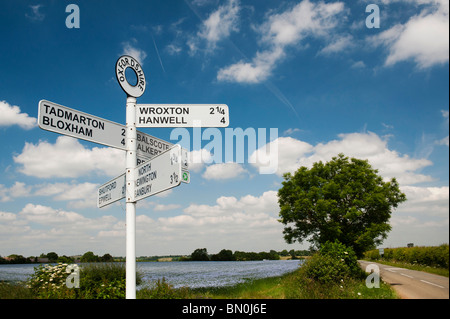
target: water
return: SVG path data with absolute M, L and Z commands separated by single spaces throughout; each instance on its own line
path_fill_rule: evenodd
M 143 275 L 143 282 L 155 281 L 164 277 L 166 281 L 176 288 L 181 287 L 188 287 L 192 288 L 203 287 L 215 287 L 232 285 L 243 282 L 249 279 L 255 279 L 278 276 L 291 272 L 298 268 L 302 261 L 296 260 L 280 260 L 276 261 L 219 262 L 137 262 L 137 270 Z M 34 272 L 34 268 L 40 264 L 24 264 L 16 265 L 0 264 L 0 281 L 26 281 Z
M 41 264 L 0 264 L 0 282 L 5 281 L 15 282 L 22 281 L 26 281 L 34 272 L 34 267 L 37 267 Z
M 255 279 L 278 276 L 293 271 L 299 267 L 302 261 L 294 260 L 287 260 L 283 261 L 264 261 L 232 262 L 182 262 L 138 263 L 137 268 L 143 276 L 143 281 L 153 281 L 164 278 L 168 282 L 176 288 L 186 286 L 191 288 L 228 286 L 243 282 L 249 279 Z

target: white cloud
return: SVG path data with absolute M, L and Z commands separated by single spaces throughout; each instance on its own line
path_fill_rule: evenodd
M 11 105 L 5 101 L 0 101 L 0 126 L 7 126 L 18 125 L 22 128 L 27 129 L 31 129 L 36 127 L 37 122 L 36 118 L 31 117 L 26 113 L 21 113 L 20 107 Z
M 147 53 L 143 50 L 136 47 L 137 43 L 137 40 L 133 38 L 131 41 L 122 43 L 123 47 L 123 52 L 122 54 L 131 56 L 137 60 L 142 65 L 144 65 L 144 61 L 147 56 Z
M 9 188 L 5 187 L 4 185 L 0 185 L 0 202 L 5 202 L 10 201 L 14 198 L 21 197 L 25 197 L 30 196 L 32 191 L 32 187 L 28 186 L 24 183 L 20 182 L 15 182 L 15 184 Z
M 444 145 L 449 146 L 449 136 L 447 136 L 438 141 L 437 142 L 438 145 Z
M 313 151 L 313 146 L 308 143 L 289 137 L 280 137 L 275 141 L 273 141 L 268 144 L 268 150 L 273 150 L 272 144 L 278 143 L 278 152 L 270 151 L 269 153 L 264 146 L 254 152 L 250 157 L 249 161 L 252 165 L 260 168 L 267 166 L 267 163 L 278 163 L 276 174 L 280 176 L 287 172 L 294 172 L 302 165 L 301 161 L 311 152 Z
M 330 43 L 320 51 L 319 50 L 319 54 L 327 55 L 337 53 L 354 46 L 354 40 L 352 36 L 350 35 L 343 35 L 345 36 L 336 37 L 336 39 Z
M 449 186 L 439 187 L 423 187 L 405 186 L 400 189 L 407 196 L 407 201 L 401 204 L 393 213 L 390 222 L 393 227 L 386 244 L 393 243 L 397 246 L 404 245 L 409 242 L 413 242 L 417 245 L 439 245 L 448 241 L 449 217 Z
M 362 61 L 356 61 L 358 62 L 354 62 L 351 67 L 355 69 L 361 69 L 366 67 L 366 64 Z
M 444 122 L 445 128 L 446 126 L 448 131 L 449 119 L 449 111 L 447 110 L 441 110 L 442 115 L 445 120 Z M 449 146 L 449 137 L 447 134 L 447 136 L 435 142 L 439 145 L 444 145 Z
M 160 204 L 156 204 L 154 208 L 154 211 L 164 211 L 173 210 L 181 208 L 181 205 L 175 204 L 166 204 L 168 205 Z
M 0 211 L 0 222 L 5 223 L 3 222 L 8 222 L 15 221 L 16 219 L 16 214 L 7 212 L 4 212 Z
M 285 51 L 287 47 L 295 45 L 302 45 L 302 41 L 308 37 L 317 37 L 328 38 L 330 30 L 334 28 L 338 22 L 337 15 L 343 12 L 344 6 L 343 2 L 330 3 L 318 2 L 318 3 L 307 0 L 303 1 L 282 13 L 269 15 L 266 22 L 261 25 L 258 30 L 261 34 L 262 44 L 268 48 L 263 51 L 258 51 L 256 55 L 251 62 L 242 61 L 219 70 L 216 78 L 220 81 L 225 81 L 243 83 L 258 83 L 263 81 L 268 78 L 278 62 L 285 56 Z M 346 43 L 341 43 L 339 49 L 342 49 L 344 44 L 348 44 L 348 40 Z M 338 50 L 338 45 L 336 44 L 333 50 Z
M 257 52 L 256 56 L 251 63 L 243 62 L 242 61 L 225 68 L 220 69 L 217 75 L 217 79 L 220 81 L 236 82 L 241 83 L 258 83 L 264 81 L 271 73 L 277 61 L 279 61 L 284 55 L 284 51 L 280 48 L 276 48 L 272 50 L 260 52 Z
M 22 210 L 19 214 L 21 217 L 30 222 L 33 222 L 41 224 L 48 225 L 67 223 L 75 224 L 78 223 L 84 223 L 86 220 L 86 218 L 79 214 L 74 212 L 69 212 L 61 210 L 57 210 L 50 207 L 39 205 L 27 204 Z
M 195 172 L 197 173 L 201 171 L 205 165 L 205 163 L 211 163 L 212 159 L 212 156 L 210 152 L 204 149 L 199 149 L 201 150 L 194 150 L 190 152 L 189 152 L 188 156 L 189 160 L 189 171 Z
M 376 36 L 369 38 L 372 43 L 385 46 L 389 52 L 385 62 L 385 66 L 390 66 L 402 61 L 413 60 L 419 68 L 428 68 L 435 65 L 447 63 L 449 59 L 449 1 L 429 1 L 410 1 L 419 4 L 428 4 L 419 14 L 412 17 L 404 24 L 398 24 Z
M 191 54 L 196 52 L 201 44 L 201 42 L 206 42 L 207 51 L 215 50 L 217 43 L 229 37 L 231 33 L 239 31 L 238 25 L 239 23 L 239 16 L 240 8 L 238 0 L 229 0 L 226 4 L 219 6 L 219 8 L 210 14 L 206 20 L 202 24 L 198 32 L 196 37 L 191 37 L 187 43 L 190 48 Z
M 209 44 L 214 46 L 217 42 L 223 39 L 228 37 L 232 31 L 238 31 L 237 25 L 238 23 L 238 16 L 240 8 L 238 0 L 229 0 L 225 5 L 221 6 L 208 17 L 203 23 L 201 29 L 198 34 L 201 38 L 205 39 Z
M 31 14 L 27 13 L 26 12 L 25 16 L 32 21 L 43 21 L 45 17 L 45 13 L 44 15 L 40 10 L 41 6 L 42 7 L 44 6 L 42 4 L 39 4 L 35 5 L 29 5 L 29 7 L 31 10 Z
M 283 135 L 291 135 L 298 132 L 301 132 L 302 130 L 298 128 L 290 128 L 286 130 L 283 133 Z
M 51 251 L 56 251 L 60 254 L 78 254 L 90 250 L 95 247 L 95 254 L 110 252 L 115 250 L 110 241 L 103 240 L 97 235 L 102 231 L 113 231 L 120 228 L 120 223 L 114 216 L 103 216 L 96 218 L 88 218 L 76 212 L 72 211 L 57 209 L 47 206 L 37 204 L 27 203 L 18 214 L 0 212 L 0 240 L 2 247 L 5 247 L 11 253 L 20 253 L 26 255 L 35 255 L 42 251 L 42 247 Z M 121 251 L 115 251 L 117 254 Z
M 277 220 L 278 212 L 277 191 L 268 191 L 258 196 L 248 195 L 238 198 L 231 196 L 223 196 L 218 198 L 215 205 L 193 204 L 184 209 L 184 214 L 172 217 L 159 218 L 153 228 L 160 229 L 159 233 L 152 235 L 158 238 L 166 237 L 168 241 L 169 246 L 176 242 L 180 250 L 189 251 L 206 245 L 209 251 L 218 251 L 224 248 L 235 250 L 257 251 L 285 247 L 282 237 L 282 226 Z M 170 236 L 166 234 L 178 234 Z M 179 238 L 183 238 L 182 243 Z
M 432 164 L 432 162 L 426 159 L 417 159 L 411 158 L 407 155 L 402 155 L 395 151 L 389 150 L 387 142 L 374 133 L 368 133 L 362 133 L 340 134 L 339 139 L 330 141 L 326 143 L 319 143 L 314 146 L 302 141 L 289 137 L 282 137 L 278 138 L 278 154 L 271 153 L 267 155 L 265 151 L 257 150 L 252 154 L 251 159 L 257 159 L 253 165 L 259 167 L 268 161 L 265 156 L 278 156 L 278 167 L 276 174 L 280 176 L 284 173 L 289 172 L 293 173 L 301 166 L 312 167 L 313 163 L 320 161 L 327 162 L 340 153 L 346 154 L 346 156 L 369 160 L 369 162 L 384 178 L 389 179 L 395 177 L 402 185 L 409 185 L 423 182 L 432 181 L 431 177 L 421 174 L 419 170 Z
M 43 178 L 50 178 L 54 177 L 69 178 L 79 177 L 85 175 L 101 175 L 114 176 L 119 175 L 125 165 L 125 156 L 123 151 L 110 148 L 103 148 L 95 147 L 91 149 L 86 148 L 76 139 L 64 136 L 57 137 L 55 145 L 45 141 L 41 141 L 36 145 L 27 142 L 21 153 L 13 158 L 15 162 L 22 165 L 18 170 L 25 175 Z
M 236 178 L 246 173 L 247 171 L 240 164 L 236 163 L 218 163 L 220 164 L 215 164 L 208 166 L 202 176 L 206 179 L 223 180 Z

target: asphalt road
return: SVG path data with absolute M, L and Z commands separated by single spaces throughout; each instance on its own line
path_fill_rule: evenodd
M 425 272 L 412 270 L 384 265 L 377 263 L 365 261 L 359 261 L 362 268 L 365 270 L 369 264 L 373 264 L 379 267 L 381 279 L 385 282 L 390 284 L 392 287 L 402 299 L 449 299 L 449 278 L 447 277 L 431 274 Z

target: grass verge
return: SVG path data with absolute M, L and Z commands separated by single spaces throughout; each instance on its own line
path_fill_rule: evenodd
M 449 269 L 447 268 L 443 268 L 427 266 L 426 265 L 414 264 L 403 262 L 386 261 L 381 259 L 377 260 L 373 260 L 365 259 L 366 261 L 379 263 L 381 264 L 402 268 L 414 270 L 427 272 L 430 273 L 447 277 L 449 277 Z
M 243 283 L 231 286 L 219 287 L 197 288 L 193 289 L 187 288 L 174 288 L 164 280 L 158 282 L 137 292 L 137 298 L 142 299 L 249 299 L 397 299 L 398 297 L 390 286 L 382 282 L 380 284 L 380 288 L 367 288 L 365 284 L 365 277 L 358 278 L 344 279 L 338 282 L 322 283 L 306 277 L 303 270 L 301 268 L 293 272 L 277 277 L 249 280 Z
M 394 291 L 388 285 L 381 282 L 380 288 L 367 288 L 365 284 L 365 273 L 361 272 L 360 276 L 346 277 L 336 277 L 337 279 L 326 281 L 315 280 L 308 276 L 307 268 L 302 267 L 297 270 L 282 276 L 251 280 L 232 286 L 204 288 L 175 288 L 163 279 L 147 284 L 137 292 L 137 299 L 394 299 L 398 298 Z M 51 285 L 45 285 L 38 289 L 32 289 L 21 283 L 0 282 L 0 299 L 46 299 L 50 298 L 61 299 L 98 299 L 125 298 L 125 285 L 124 270 L 122 266 L 116 267 L 108 265 L 95 265 L 82 268 L 81 280 L 79 289 L 55 288 Z M 36 272 L 40 282 L 51 268 Z

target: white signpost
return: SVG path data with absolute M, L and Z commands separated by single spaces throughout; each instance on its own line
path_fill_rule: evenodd
M 100 208 L 113 203 L 124 198 L 126 194 L 126 178 L 125 173 L 108 182 L 99 187 L 97 193 L 97 206 Z
M 134 191 L 132 194 L 128 194 L 130 201 L 137 201 L 177 186 L 180 185 L 181 179 L 181 148 L 178 144 L 167 151 L 134 168 Z M 133 171 L 129 173 L 133 175 Z
M 137 104 L 137 127 L 196 127 L 198 122 L 201 127 L 227 127 L 229 124 L 229 115 L 228 106 L 224 104 Z
M 126 150 L 126 126 L 118 123 L 107 120 L 45 100 L 39 101 L 38 118 L 38 126 L 42 129 L 85 140 L 120 149 Z M 174 144 L 139 131 L 137 131 L 137 151 L 138 157 L 151 158 L 171 148 Z
M 97 207 L 104 207 L 126 197 L 126 299 L 136 299 L 136 202 L 184 183 L 190 183 L 190 174 L 188 170 L 188 152 L 181 147 L 144 133 L 137 131 L 135 127 L 227 127 L 229 123 L 228 105 L 222 104 L 148 104 L 136 105 L 136 99 L 144 93 L 146 86 L 146 79 L 141 66 L 137 60 L 130 56 L 124 55 L 117 60 L 115 69 L 118 82 L 127 95 L 126 110 L 126 126 L 116 123 L 45 100 L 39 101 L 38 118 L 39 128 L 120 149 L 126 151 L 126 165 L 124 173 L 99 187 L 97 193 Z M 134 71 L 137 78 L 137 85 L 129 85 L 125 75 L 128 68 Z
M 51 102 L 44 100 L 39 101 L 38 118 L 38 126 L 42 129 L 58 133 L 116 148 L 126 150 L 126 130 L 125 126 L 82 112 Z
M 174 144 L 141 132 L 137 131 L 137 151 L 138 157 L 143 156 L 141 157 L 151 158 L 169 149 L 174 146 Z

